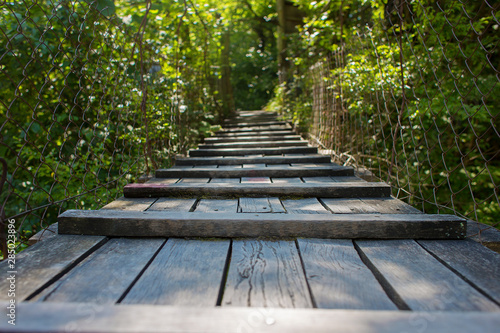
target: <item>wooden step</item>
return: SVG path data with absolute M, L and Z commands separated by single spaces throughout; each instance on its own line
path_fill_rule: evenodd
M 124 187 L 124 196 L 129 198 L 179 196 L 191 195 L 198 196 L 237 196 L 241 197 L 246 196 L 280 196 L 303 197 L 338 198 L 377 197 L 390 197 L 391 193 L 391 187 L 384 183 L 356 182 L 343 182 L 335 183 L 244 183 L 229 183 L 225 184 L 209 183 L 177 183 L 169 184 L 159 183 L 129 184 Z
M 281 167 L 277 168 L 270 167 L 252 168 L 222 169 L 207 168 L 185 169 L 160 169 L 156 171 L 156 178 L 230 178 L 253 177 L 278 177 L 282 178 L 293 177 L 309 177 L 332 176 L 354 176 L 354 171 L 352 167 L 337 166 L 321 167 L 292 167 L 290 166 L 286 168 Z
M 376 239 L 461 239 L 465 237 L 467 221 L 452 215 L 408 214 L 312 214 L 221 213 L 172 212 L 150 211 L 142 212 L 114 210 L 69 210 L 58 216 L 59 234 L 95 235 L 117 237 L 274 237 L 296 237 L 357 239 L 361 238 Z
M 222 137 L 237 138 L 241 137 L 254 136 L 274 136 L 293 135 L 297 135 L 295 134 L 297 133 L 292 130 L 285 129 L 285 130 L 268 131 L 270 130 L 255 131 L 233 132 L 220 131 L 215 133 L 217 136 Z
M 220 143 L 243 142 L 259 142 L 282 141 L 294 141 L 301 140 L 301 137 L 298 135 L 282 135 L 278 136 L 249 136 L 233 137 L 235 138 L 229 137 L 214 137 L 204 138 L 204 142 L 208 144 L 211 143 Z
M 274 126 L 277 125 L 289 125 L 289 123 L 284 121 L 261 121 L 257 122 L 247 122 L 241 123 L 243 122 L 233 123 L 225 123 L 222 128 L 231 128 L 252 127 Z
M 196 165 L 230 165 L 253 164 L 279 164 L 302 163 L 330 163 L 330 157 L 328 156 L 317 154 L 310 154 L 312 155 L 298 156 L 277 156 L 255 157 L 227 157 L 223 158 L 213 157 L 201 157 L 193 158 L 195 157 L 188 158 L 176 157 L 175 162 L 175 166 Z
M 273 141 L 251 142 L 253 141 L 245 142 L 221 143 L 202 144 L 198 146 L 198 149 L 203 149 L 236 148 L 268 148 L 272 147 L 276 148 L 281 147 L 296 147 L 307 146 L 308 142 L 304 140 L 300 140 L 298 141 Z
M 229 134 L 235 135 L 233 134 L 239 135 L 244 134 L 253 133 L 253 135 L 259 135 L 263 133 L 279 133 L 281 134 L 282 132 L 296 134 L 290 127 L 281 126 L 275 127 L 268 127 L 264 126 L 264 127 L 247 128 L 235 129 L 218 131 L 214 134 L 219 135 Z
M 189 151 L 189 156 L 193 157 L 210 156 L 234 156 L 257 155 L 263 154 L 266 155 L 271 155 L 294 154 L 317 154 L 317 147 L 285 147 L 283 148 L 255 148 L 223 149 L 198 149 Z

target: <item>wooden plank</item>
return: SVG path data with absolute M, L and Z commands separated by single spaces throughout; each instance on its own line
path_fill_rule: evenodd
M 259 164 L 244 164 L 241 166 L 245 169 L 253 168 L 255 169 L 266 168 L 266 164 L 265 163 L 261 163 Z
M 411 214 L 418 214 L 423 212 L 407 204 L 400 200 L 390 197 L 392 198 L 360 198 L 363 202 L 373 207 L 377 212 L 387 214 L 402 214 L 406 213 Z
M 197 200 L 194 198 L 187 199 L 171 198 L 160 198 L 150 207 L 148 211 L 167 211 L 188 212 L 192 210 Z
M 107 238 L 100 236 L 86 236 L 60 235 L 36 244 L 16 255 L 14 272 L 8 267 L 11 263 L 7 260 L 0 262 L 0 271 L 15 276 L 15 296 L 16 302 L 20 302 L 45 288 L 73 267 L 105 242 Z M 10 282 L 5 275 L 0 281 L 0 300 L 9 300 L 8 293 Z M 113 212 L 109 210 L 103 210 L 107 212 Z
M 179 181 L 179 178 L 175 177 L 177 178 L 152 178 L 146 182 L 144 183 L 147 184 L 171 184 L 175 183 Z
M 326 163 L 330 161 L 330 157 L 317 154 L 302 156 L 278 156 L 256 157 L 227 157 L 222 159 L 218 158 L 210 157 L 188 158 L 176 158 L 175 163 L 177 165 L 212 165 L 249 164 L 265 164 L 288 163 L 316 162 L 321 163 Z
M 252 122 L 248 121 L 248 122 L 228 123 L 226 122 L 223 126 L 223 128 L 230 128 L 230 129 L 242 127 L 260 127 L 264 126 L 285 125 L 289 125 L 289 123 L 284 121 L 264 121 Z
M 408 308 L 415 311 L 500 311 L 499 307 L 454 273 L 439 262 L 413 240 L 389 240 L 387 241 L 356 241 L 363 259 L 377 276 L 388 293 L 400 308 Z
M 238 169 L 242 168 L 242 165 L 240 164 L 236 165 L 222 165 L 218 166 L 217 170 L 221 171 L 223 170 L 234 169 Z M 202 168 L 202 166 L 199 166 L 199 168 Z
M 273 178 L 271 179 L 273 183 L 286 183 L 290 184 L 297 183 L 303 183 L 302 179 L 298 177 L 294 177 L 296 178 Z
M 261 307 L 300 308 L 313 307 L 300 260 L 294 241 L 288 241 L 239 240 L 234 240 L 232 247 L 232 255 L 222 301 L 222 306 L 244 306 Z
M 335 182 L 331 177 L 325 176 L 327 177 L 302 177 L 303 181 L 306 183 L 312 184 L 327 183 L 335 183 Z
M 266 236 L 274 237 L 345 238 L 367 238 L 384 239 L 409 238 L 432 239 L 459 239 L 465 237 L 466 224 L 465 220 L 451 215 L 409 214 L 286 214 L 250 214 L 228 213 L 221 214 L 145 211 L 147 212 L 127 212 L 107 210 L 94 211 L 86 210 L 69 210 L 59 216 L 59 233 L 74 234 L 145 237 L 153 236 L 164 237 L 254 237 Z
M 481 290 L 500 305 L 500 254 L 490 250 L 483 246 L 471 240 L 459 241 L 437 241 L 418 241 L 422 246 L 439 260 L 452 269 L 465 279 Z
M 282 199 L 282 204 L 286 210 L 290 214 L 330 214 L 321 204 L 316 198 L 307 198 L 303 199 Z
M 353 173 L 353 169 L 349 167 L 329 166 L 331 167 L 302 168 L 292 167 L 284 168 L 271 164 L 267 168 L 265 165 L 262 167 L 251 167 L 247 164 L 245 164 L 246 167 L 241 168 L 241 165 L 235 165 L 240 167 L 238 168 L 229 168 L 233 165 L 221 165 L 218 169 L 208 168 L 202 168 L 183 170 L 160 169 L 156 171 L 156 177 L 159 178 L 165 177 L 166 178 L 175 177 L 180 178 L 184 177 L 188 178 L 202 178 L 206 177 L 215 178 L 235 178 L 252 176 L 253 177 L 278 177 L 282 178 L 303 177 L 311 177 L 335 175 L 348 175 Z
M 216 149 L 239 148 L 256 148 L 271 147 L 275 148 L 280 147 L 293 147 L 308 146 L 308 141 L 295 140 L 293 141 L 273 141 L 265 142 L 267 141 L 255 142 L 244 142 L 222 143 L 216 143 L 199 145 L 198 148 L 201 149 Z
M 108 204 L 101 208 L 102 209 L 124 210 L 128 210 L 143 211 L 148 209 L 158 198 L 129 198 L 121 197 Z
M 332 180 L 336 182 L 366 182 L 365 180 L 360 178 L 356 176 L 331 176 Z
M 492 250 L 500 253 L 500 230 L 496 229 L 495 227 L 473 221 L 468 221 L 467 233 L 467 237 L 472 240 L 480 243 Z
M 101 304 L 112 304 L 116 303 L 148 263 L 165 241 L 164 239 L 115 238 L 110 240 L 74 268 L 67 274 L 41 293 L 35 300 L 39 301 L 62 302 L 89 302 Z
M 49 239 L 58 235 L 58 223 L 56 222 L 41 230 L 31 237 L 29 238 L 28 245 L 30 246 L 35 244 L 41 241 Z
M 268 177 L 242 177 L 241 179 L 241 183 L 244 184 L 270 184 L 271 182 L 270 178 Z
M 152 332 L 216 332 L 223 333 L 246 332 L 258 332 L 267 333 L 272 332 L 301 333 L 305 332 L 326 333 L 343 333 L 347 332 L 366 333 L 441 333 L 445 332 L 462 333 L 478 332 L 485 333 L 497 333 L 500 326 L 500 317 L 497 313 L 483 312 L 421 312 L 399 311 L 346 310 L 225 307 L 182 307 L 147 305 L 107 306 L 97 306 L 93 304 L 71 303 L 20 303 L 17 310 L 22 316 L 22 320 L 16 321 L 15 331 L 28 332 L 55 332 L 84 331 L 89 333 L 102 332 L 116 333 L 131 332 L 147 333 Z M 14 330 L 7 320 L 1 320 L 0 329 L 5 332 Z M 1 307 L 7 307 L 5 302 Z
M 228 213 L 226 212 L 236 213 L 238 208 L 238 199 L 203 199 L 199 201 L 199 202 L 196 208 L 195 207 L 195 212 L 200 213 L 207 213 L 209 212 L 214 213 L 218 212 L 219 213 Z
M 355 249 L 351 240 L 303 239 L 297 239 L 298 244 L 308 282 L 315 304 L 319 308 L 344 309 L 397 310 L 396 305 L 391 301 L 370 270 L 364 265 Z
M 245 127 L 237 129 L 233 129 L 224 131 L 219 131 L 215 132 L 215 135 L 220 136 L 227 136 L 248 135 L 254 136 L 259 135 L 268 135 L 277 134 L 281 135 L 284 134 L 288 135 L 292 135 L 297 134 L 293 130 L 286 126 L 263 126 L 259 127 Z
M 181 178 L 178 183 L 193 184 L 204 183 L 208 183 L 210 179 L 211 178 Z
M 210 149 L 198 149 L 189 151 L 189 157 L 215 156 L 242 156 L 254 154 L 275 155 L 279 155 L 292 153 L 305 154 L 317 154 L 317 147 L 281 147 L 279 148 L 238 148 L 230 149 L 232 148 Z
M 225 183 L 240 183 L 240 178 L 212 178 L 210 181 L 210 183 L 218 184 Z
M 122 301 L 123 304 L 153 304 L 200 307 L 215 306 L 217 302 L 222 281 L 230 244 L 230 240 L 209 240 L 211 241 L 176 239 L 169 240 Z
M 259 136 L 275 136 L 292 135 L 296 135 L 297 133 L 292 130 L 287 129 L 285 130 L 275 129 L 273 130 L 260 130 L 237 132 L 216 132 L 215 135 L 221 137 L 226 137 L 231 138 L 236 137 Z
M 298 135 L 277 135 L 275 136 L 243 136 L 235 138 L 227 137 L 215 137 L 205 138 L 204 141 L 206 143 L 213 143 L 217 142 L 220 143 L 243 142 L 247 142 L 251 141 L 255 142 L 276 141 L 300 140 L 302 138 Z
M 226 184 L 222 186 L 218 184 L 191 184 L 179 183 L 177 184 L 160 185 L 152 184 L 129 184 L 124 187 L 124 193 L 125 197 L 156 197 L 192 195 L 217 196 L 225 195 L 226 196 L 234 195 L 243 196 L 301 196 L 305 197 L 344 198 L 358 197 L 362 195 L 366 197 L 390 197 L 391 187 L 383 183 L 327 183 L 309 184 L 301 183 L 291 184 L 281 183 L 261 184 L 257 183 L 235 184 Z
M 238 212 L 243 213 L 286 213 L 279 199 L 280 198 L 273 197 L 271 198 L 239 198 L 239 205 Z
M 321 198 L 320 201 L 324 204 L 335 214 L 350 214 L 357 213 L 355 214 L 366 213 L 379 213 L 373 206 L 366 203 L 358 198 L 347 199 L 343 198 Z M 376 200 L 380 198 L 374 199 Z

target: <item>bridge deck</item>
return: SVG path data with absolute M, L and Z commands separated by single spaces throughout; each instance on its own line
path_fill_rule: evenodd
M 45 239 L 18 255 L 16 265 L 16 327 L 1 321 L 0 328 L 34 331 L 145 332 L 149 331 L 182 332 L 257 332 L 266 331 L 301 332 L 390 332 L 413 331 L 440 332 L 497 331 L 500 324 L 500 255 L 471 239 L 465 239 L 465 221 L 456 217 L 424 214 L 401 201 L 391 197 L 386 184 L 369 182 L 355 176 L 352 169 L 330 163 L 312 149 L 299 154 L 307 144 L 279 146 L 285 141 L 296 142 L 297 138 L 287 123 L 273 123 L 267 112 L 241 112 L 235 120 L 245 124 L 239 127 L 234 123 L 187 158 L 179 159 L 173 169 L 157 171 L 156 177 L 143 184 L 126 186 L 123 197 L 96 211 L 67 211 L 59 217 L 59 234 Z M 8 303 L 9 280 L 0 282 L 0 300 Z M 266 148 L 259 148 L 260 141 L 247 141 L 265 135 Z M 235 146 L 218 145 L 217 136 Z M 1 262 L 2 271 L 8 271 L 7 262 Z

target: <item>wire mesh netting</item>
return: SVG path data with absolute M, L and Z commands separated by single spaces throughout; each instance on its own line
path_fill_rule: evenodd
M 454 213 L 476 221 L 498 226 L 500 215 L 499 189 L 500 185 L 500 18 L 498 2 L 480 1 L 389 1 L 377 7 L 362 0 L 359 7 L 337 11 L 336 21 L 354 19 L 359 24 L 344 25 L 342 35 L 349 35 L 348 40 L 340 40 L 338 48 L 309 68 L 311 75 L 308 79 L 312 88 L 312 137 L 333 154 L 335 161 L 368 169 L 375 176 L 393 185 L 393 194 L 430 213 Z
M 0 126 L 1 131 L 0 152 L 3 176 L 0 203 L 3 252 L 6 245 L 6 223 L 13 220 L 20 236 L 16 247 L 22 247 L 29 236 L 55 221 L 60 211 L 72 208 L 99 208 L 118 196 L 123 185 L 151 172 L 158 166 L 168 166 L 170 156 L 185 152 L 188 147 L 199 140 L 198 133 L 190 129 L 189 125 L 199 128 L 212 114 L 193 108 L 186 99 L 208 106 L 214 105 L 214 101 L 199 95 L 199 91 L 206 88 L 211 73 L 204 70 L 196 72 L 196 66 L 192 66 L 181 82 L 179 73 L 186 70 L 178 40 L 180 34 L 171 34 L 168 46 L 175 57 L 167 59 L 159 49 L 166 46 L 147 34 L 146 25 L 149 12 L 154 5 L 149 1 L 140 4 L 142 8 L 134 8 L 128 19 L 136 22 L 135 29 L 116 16 L 114 1 L 33 1 L 3 2 L 0 6 Z M 182 30 L 186 15 L 179 17 L 175 16 L 165 29 Z M 194 88 L 189 88 L 190 81 L 202 82 Z M 164 76 L 166 66 L 171 71 Z

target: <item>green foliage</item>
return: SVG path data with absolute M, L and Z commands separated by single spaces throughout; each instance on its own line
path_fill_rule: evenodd
M 408 197 L 412 203 L 428 212 L 453 212 L 490 224 L 498 223 L 500 212 L 498 194 L 500 162 L 499 148 L 498 106 L 500 102 L 500 83 L 495 65 L 500 57 L 497 11 L 488 9 L 482 2 L 439 2 L 424 0 L 406 2 L 398 8 L 393 1 L 308 1 L 296 0 L 297 4 L 307 13 L 307 18 L 291 46 L 290 56 L 295 66 L 293 79 L 278 90 L 275 98 L 270 105 L 280 107 L 298 123 L 307 123 L 313 112 L 316 117 L 311 126 L 326 146 L 336 151 L 337 156 L 350 156 L 350 160 L 369 168 L 381 178 L 391 183 L 401 197 Z M 303 95 L 296 92 L 313 91 L 306 100 Z

